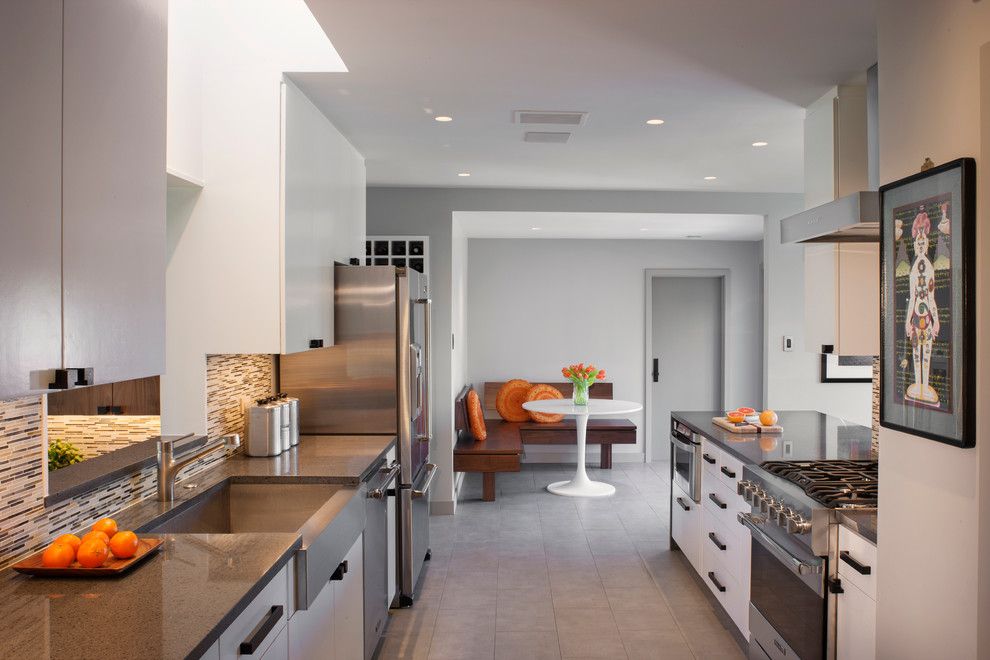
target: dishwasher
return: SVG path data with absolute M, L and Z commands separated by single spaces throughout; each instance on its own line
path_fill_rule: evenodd
M 393 485 L 399 472 L 393 448 L 386 457 L 378 461 L 366 480 L 366 523 L 363 548 L 364 570 L 364 592 L 365 660 L 373 658 L 385 628 L 391 599 L 395 589 L 394 550 L 394 531 L 391 527 L 395 525 L 393 497 L 395 492 Z

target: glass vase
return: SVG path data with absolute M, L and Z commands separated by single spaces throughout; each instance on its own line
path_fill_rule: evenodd
M 582 381 L 580 382 L 575 382 L 573 388 L 573 404 L 576 406 L 587 406 L 589 397 L 589 383 Z

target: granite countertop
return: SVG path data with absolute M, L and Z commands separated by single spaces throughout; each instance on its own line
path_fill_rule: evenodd
M 838 509 L 836 512 L 839 523 L 861 536 L 875 545 L 877 544 L 877 511 L 865 509 L 860 510 L 852 509 Z
M 293 555 L 303 542 L 299 533 L 204 534 L 169 534 L 161 551 L 123 576 L 106 579 L 73 579 L 28 577 L 7 569 L 0 572 L 0 657 L 39 658 L 79 658 L 128 657 L 180 658 L 204 652 L 251 599 Z M 114 514 L 121 528 L 136 529 L 185 504 L 206 489 L 229 478 L 251 482 L 312 483 L 340 484 L 356 494 L 361 481 L 395 443 L 395 436 L 302 436 L 299 445 L 277 457 L 247 457 L 239 454 L 188 480 L 178 479 L 175 502 L 163 503 L 150 498 Z
M 712 417 L 724 415 L 723 411 L 673 411 L 671 416 L 690 427 L 745 464 L 757 464 L 771 460 L 875 459 L 872 450 L 870 428 L 836 417 L 815 411 L 780 411 L 778 423 L 784 430 L 778 434 L 743 434 L 733 433 L 712 423 Z

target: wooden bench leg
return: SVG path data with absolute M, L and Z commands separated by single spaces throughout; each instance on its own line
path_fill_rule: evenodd
M 492 472 L 483 472 L 483 501 L 492 502 L 496 500 L 495 479 L 496 473 Z
M 612 469 L 612 445 L 609 443 L 601 443 L 601 450 L 600 467 L 603 469 Z

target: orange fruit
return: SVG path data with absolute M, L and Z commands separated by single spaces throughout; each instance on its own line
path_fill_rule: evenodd
M 64 568 L 70 566 L 75 560 L 75 551 L 69 544 L 54 542 L 46 548 L 42 556 L 42 565 L 46 567 L 55 568 Z
M 76 559 L 81 566 L 88 568 L 96 568 L 102 566 L 109 556 L 109 549 L 106 543 L 99 539 L 93 538 L 82 543 L 77 553 Z
M 77 536 L 73 534 L 64 534 L 57 538 L 54 542 L 59 543 L 70 545 L 72 548 L 74 553 L 77 551 L 81 543 L 81 539 Z
M 96 539 L 101 540 L 105 544 L 109 544 L 110 537 L 105 532 L 99 531 L 90 531 L 83 535 L 81 539 L 81 543 L 84 543 L 89 540 Z M 77 550 L 78 553 L 78 547 Z
M 138 537 L 131 531 L 120 531 L 111 538 L 109 546 L 112 553 L 116 558 L 125 559 L 132 557 L 136 553 L 139 544 Z
M 768 409 L 761 412 L 759 416 L 760 421 L 761 425 L 766 426 L 772 426 L 776 424 L 778 420 L 777 414 L 772 410 Z
M 111 518 L 103 518 L 93 524 L 92 531 L 100 531 L 106 534 L 108 539 L 113 537 L 118 531 L 117 522 Z

